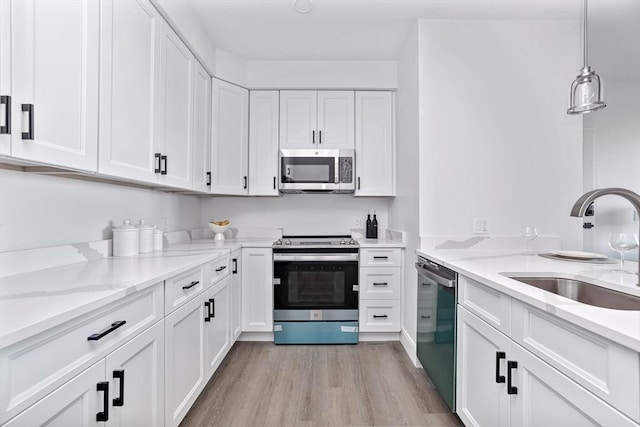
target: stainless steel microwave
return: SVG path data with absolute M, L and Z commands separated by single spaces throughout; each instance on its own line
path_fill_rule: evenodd
M 282 149 L 280 153 L 280 177 L 279 190 L 284 193 L 352 193 L 355 189 L 354 167 L 355 163 L 355 151 L 351 149 L 324 149 L 320 150 L 310 149 Z

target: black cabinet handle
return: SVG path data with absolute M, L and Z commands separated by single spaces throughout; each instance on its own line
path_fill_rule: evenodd
M 205 300 L 204 305 L 206 309 L 206 315 L 204 319 L 205 322 L 209 322 L 211 319 L 210 301 L 206 301 Z
M 207 172 L 207 174 L 206 172 L 207 180 L 206 184 L 207 186 L 211 186 L 211 172 Z
M 109 382 L 97 382 L 97 391 L 100 392 L 100 391 L 104 392 L 103 399 L 103 412 L 98 412 L 96 415 L 96 421 L 100 422 L 104 422 L 108 421 L 109 417 L 109 403 L 108 399 L 109 391 Z
M 154 170 L 155 173 L 157 174 L 161 173 L 162 169 L 161 168 L 161 153 L 156 153 L 154 154 L 155 158 L 156 166 Z
M 0 105 L 5 105 L 5 125 L 0 126 L 0 134 L 11 134 L 11 96 L 6 95 L 2 95 L 0 98 Z
M 357 188 L 359 191 L 361 187 L 360 182 L 360 177 L 358 177 L 357 180 L 358 184 L 357 182 Z
M 22 140 L 34 140 L 34 104 L 22 104 L 22 111 L 28 113 L 28 132 L 22 132 Z
M 313 130 L 312 133 L 312 144 L 315 144 L 315 130 Z
M 248 184 L 248 180 L 247 176 L 245 176 L 243 177 L 244 181 L 244 185 L 243 188 L 246 189 L 247 189 Z
M 216 269 L 215 268 L 215 272 L 220 272 L 227 268 L 227 266 L 222 266 Z
M 162 155 L 160 160 L 164 162 L 164 166 L 161 171 L 161 175 L 167 175 L 167 166 L 168 162 L 167 157 L 166 155 Z
M 376 283 L 373 283 L 373 286 L 388 286 L 388 283 L 386 282 L 380 282 Z
M 388 318 L 388 315 L 373 315 L 374 320 L 376 318 Z
M 186 285 L 182 287 L 183 290 L 187 290 L 190 289 L 200 283 L 199 281 L 193 281 L 188 285 Z
M 506 353 L 504 352 L 500 351 L 496 352 L 496 357 L 495 378 L 496 383 L 504 383 L 505 381 L 505 377 L 504 375 L 500 375 L 500 360 L 506 358 Z
M 113 378 L 115 379 L 119 379 L 119 397 L 113 399 L 112 402 L 114 407 L 117 406 L 124 406 L 124 383 L 125 379 L 124 374 L 124 370 L 114 370 L 113 373 Z
M 372 258 L 377 259 L 388 259 L 388 256 L 375 256 Z
M 276 187 L 276 178 L 274 175 L 273 180 L 273 188 L 275 191 Z
M 233 274 L 237 274 L 238 272 L 238 270 L 237 259 L 232 259 L 233 268 L 232 273 Z
M 215 299 L 209 299 L 210 305 L 210 318 L 215 318 Z
M 323 143 L 322 142 L 322 132 L 323 131 L 319 130 L 319 144 Z
M 86 338 L 90 341 L 95 341 L 99 340 L 127 323 L 123 320 L 121 321 L 117 321 L 113 323 L 112 323 L 110 327 L 98 333 L 93 334 Z
M 507 394 L 512 395 L 518 394 L 517 393 L 517 387 L 513 386 L 512 385 L 512 371 L 513 369 L 517 369 L 518 363 L 517 365 L 517 361 L 508 361 L 507 364 Z

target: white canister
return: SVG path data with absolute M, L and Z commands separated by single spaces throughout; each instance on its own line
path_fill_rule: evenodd
M 146 224 L 145 223 L 144 219 L 141 219 L 138 225 L 136 226 L 139 230 L 139 253 L 148 253 L 153 251 L 153 235 L 154 227 Z
M 154 227 L 153 234 L 153 247 L 154 251 L 162 251 L 163 249 L 163 231 L 159 229 L 155 228 Z
M 113 256 L 115 257 L 134 256 L 139 254 L 139 229 L 131 224 L 129 220 L 125 220 L 123 225 L 113 228 Z

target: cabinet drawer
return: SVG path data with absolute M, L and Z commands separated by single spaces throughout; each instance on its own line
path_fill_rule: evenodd
M 557 317 L 513 299 L 512 314 L 511 337 L 519 344 L 585 388 L 634 420 L 640 423 L 640 357 L 639 353 L 610 341 L 585 329 L 571 324 Z
M 230 260 L 229 254 L 222 256 L 209 264 L 206 269 L 207 271 L 208 283 L 207 287 L 211 286 L 227 276 L 231 273 Z
M 397 267 L 401 267 L 401 249 L 379 248 L 368 248 L 360 250 L 360 266 L 365 267 L 370 266 Z
M 52 331 L 47 331 L 0 351 L 0 424 L 6 421 L 60 386 L 99 359 L 159 320 L 163 318 L 163 301 L 162 282 L 101 309 L 71 321 Z M 118 322 L 126 321 L 117 328 Z
M 206 284 L 205 275 L 205 265 L 173 277 L 165 281 L 165 315 L 167 315 L 190 300 L 205 289 Z
M 364 300 L 360 301 L 359 316 L 359 330 L 362 332 L 400 332 L 400 300 Z
M 510 324 L 511 298 L 507 295 L 501 293 L 467 277 L 459 276 L 458 287 L 458 303 L 462 305 L 470 311 L 475 314 L 495 328 L 507 335 L 510 333 Z
M 379 267 L 377 268 L 361 268 L 359 273 L 360 295 L 361 299 L 400 299 L 400 281 L 401 269 L 398 267 Z

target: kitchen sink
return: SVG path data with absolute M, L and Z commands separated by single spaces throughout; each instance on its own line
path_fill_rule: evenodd
M 561 296 L 586 304 L 605 308 L 621 310 L 640 310 L 640 297 L 619 292 L 577 280 L 563 278 L 549 277 L 521 277 L 515 276 L 506 276 L 512 279 Z

